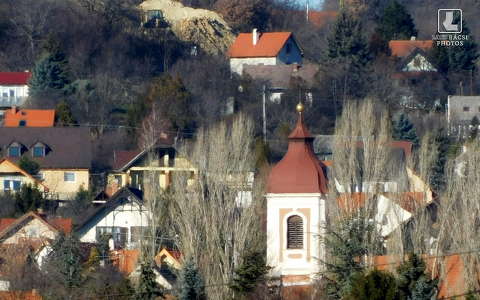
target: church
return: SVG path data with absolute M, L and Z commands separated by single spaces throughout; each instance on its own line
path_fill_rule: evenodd
M 298 119 L 295 127 L 289 136 L 288 150 L 282 160 L 274 166 L 268 177 L 266 198 L 267 204 L 267 264 L 272 267 L 271 276 L 280 278 L 283 286 L 299 286 L 310 285 L 321 270 L 321 261 L 325 259 L 325 248 L 319 237 L 324 235 L 327 212 L 326 202 L 327 192 L 327 181 L 325 173 L 325 167 L 316 157 L 313 150 L 313 138 L 304 124 L 304 107 L 301 103 L 297 105 Z

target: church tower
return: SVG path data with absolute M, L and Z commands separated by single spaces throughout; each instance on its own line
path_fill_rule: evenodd
M 283 286 L 309 285 L 315 276 L 321 269 L 321 262 L 325 257 L 325 249 L 319 237 L 324 235 L 324 226 L 326 222 L 326 205 L 327 183 L 322 164 L 316 157 L 313 150 L 313 138 L 308 131 L 304 123 L 303 117 L 304 105 L 297 104 L 298 120 L 294 129 L 288 138 L 289 140 L 288 151 L 280 162 L 274 166 L 268 178 L 267 187 L 267 264 L 273 268 L 271 276 L 281 277 Z

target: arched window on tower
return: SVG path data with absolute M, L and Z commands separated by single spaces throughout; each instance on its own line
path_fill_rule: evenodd
M 292 216 L 287 219 L 287 249 L 303 249 L 303 220 L 300 216 L 296 215 Z

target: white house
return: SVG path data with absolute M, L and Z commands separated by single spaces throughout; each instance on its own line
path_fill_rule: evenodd
M 0 115 L 2 110 L 10 108 L 14 106 L 21 106 L 29 95 L 28 82 L 31 76 L 31 73 L 26 71 L 27 72 L 0 72 Z
M 320 270 L 320 260 L 325 260 L 325 251 L 324 246 L 319 237 L 323 236 L 327 213 L 326 206 L 327 183 L 322 164 L 314 155 L 312 143 L 314 138 L 310 135 L 303 122 L 303 105 L 299 104 L 297 108 L 299 115 L 297 125 L 289 137 L 289 149 L 283 158 L 272 170 L 268 178 L 266 199 L 267 203 L 267 264 L 272 267 L 271 276 L 280 277 L 283 286 L 300 286 L 309 285 Z
M 428 59 L 427 52 L 431 50 L 433 46 L 433 40 L 417 40 L 413 36 L 411 40 L 393 40 L 389 42 L 389 48 L 392 56 L 400 60 L 399 70 L 402 72 L 437 72 L 437 70 L 434 66 Z
M 296 40 L 292 32 L 271 32 L 261 33 L 255 29 L 250 33 L 241 33 L 229 49 L 230 66 L 231 72 L 242 76 L 244 65 L 277 65 L 302 64 L 303 51 Z
M 125 187 L 114 194 L 105 204 L 100 207 L 79 226 L 77 233 L 81 242 L 94 243 L 98 243 L 104 235 L 109 235 L 113 242 L 115 249 L 134 249 L 139 247 L 139 244 L 145 232 L 149 219 L 149 214 L 143 202 L 142 192 L 132 188 Z

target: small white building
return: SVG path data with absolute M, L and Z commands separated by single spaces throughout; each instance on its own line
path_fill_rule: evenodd
M 29 95 L 28 82 L 31 76 L 31 72 L 25 71 L 27 72 L 0 72 L 0 115 L 4 109 L 10 108 L 14 106 L 21 106 Z
M 302 286 L 311 284 L 316 275 L 321 269 L 320 261 L 325 259 L 325 248 L 323 243 L 320 239 L 324 234 L 327 213 L 326 208 L 327 181 L 321 163 L 314 155 L 312 143 L 314 138 L 310 135 L 303 122 L 303 105 L 298 105 L 299 118 L 296 127 L 290 135 L 288 151 L 283 158 L 272 170 L 269 176 L 267 186 L 267 264 L 272 267 L 271 276 L 280 277 L 283 286 Z
M 96 210 L 78 229 L 77 233 L 81 242 L 92 243 L 96 243 L 100 242 L 103 236 L 108 235 L 113 241 L 113 245 L 115 249 L 135 249 L 139 248 L 140 243 L 146 233 L 146 228 L 149 222 L 149 213 L 143 202 L 142 191 L 125 187 L 120 190 L 116 193 L 103 205 Z
M 243 75 L 243 65 L 277 65 L 302 64 L 303 52 L 292 32 L 271 32 L 261 33 L 255 29 L 250 33 L 241 33 L 232 45 L 229 50 L 230 66 L 231 72 L 239 75 Z

